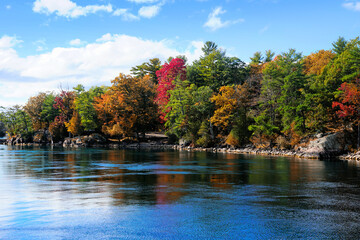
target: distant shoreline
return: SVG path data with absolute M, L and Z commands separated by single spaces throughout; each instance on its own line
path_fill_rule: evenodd
M 107 143 L 87 145 L 71 145 L 67 146 L 57 143 L 53 144 L 47 143 L 25 143 L 10 145 L 16 147 L 59 147 L 65 150 L 70 149 L 93 148 L 118 149 L 131 150 L 153 150 L 157 151 L 168 150 L 195 152 L 204 152 L 221 153 L 238 154 L 259 155 L 264 156 L 293 157 L 302 159 L 325 160 L 359 161 L 360 164 L 360 151 L 356 153 L 322 152 L 307 153 L 305 152 L 293 150 L 269 149 L 259 149 L 252 147 L 235 148 L 231 147 L 226 148 L 222 147 L 213 147 L 209 148 L 197 147 L 182 146 L 174 144 L 165 144 L 154 142 L 126 143 L 113 143 Z M 6 145 L 6 141 L 1 141 L 3 139 L 0 139 L 0 143 Z

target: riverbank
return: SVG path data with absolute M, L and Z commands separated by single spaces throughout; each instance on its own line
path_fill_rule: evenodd
M 93 134 L 86 136 L 82 136 L 70 138 L 66 138 L 63 142 L 52 143 L 48 141 L 28 142 L 24 142 L 22 138 L 14 138 L 0 142 L 0 144 L 3 144 L 19 146 L 47 146 L 64 147 L 65 149 L 74 148 L 98 148 L 121 149 L 130 149 L 134 150 L 138 149 L 155 150 L 167 150 L 190 151 L 217 152 L 221 153 L 242 154 L 262 155 L 267 156 L 279 156 L 294 157 L 308 159 L 329 159 L 333 160 L 360 161 L 360 151 L 356 153 L 350 153 L 346 151 L 347 147 L 346 135 L 342 132 L 335 133 L 324 135 L 320 135 L 316 138 L 312 140 L 305 146 L 290 150 L 273 148 L 271 149 L 260 149 L 250 145 L 246 147 L 239 148 L 229 147 L 214 147 L 208 148 L 169 144 L 168 139 L 164 134 L 156 133 L 150 133 L 146 135 L 142 142 L 109 140 L 98 134 Z
M 140 143 L 113 143 L 85 145 L 81 144 L 72 144 L 68 145 L 60 143 L 51 144 L 29 143 L 20 143 L 13 146 L 21 146 L 34 147 L 46 146 L 63 147 L 64 149 L 83 148 L 102 148 L 115 149 L 138 150 L 171 150 L 193 152 L 207 152 L 218 153 L 241 154 L 259 155 L 266 156 L 276 156 L 293 157 L 305 159 L 341 160 L 348 161 L 360 161 L 360 151 L 356 153 L 348 153 L 340 155 L 327 153 L 311 153 L 311 154 L 304 152 L 293 150 L 269 149 L 258 149 L 253 147 L 239 148 L 227 148 L 217 147 L 207 148 L 195 147 L 183 146 L 171 144 L 164 144 L 153 142 L 144 142 Z

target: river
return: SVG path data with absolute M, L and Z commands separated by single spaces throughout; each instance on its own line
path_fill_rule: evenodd
M 65 150 L 61 148 L 21 148 L 0 146 L 0 239 L 192 239 L 358 239 L 360 231 L 360 166 L 350 162 L 334 162 L 278 157 L 253 156 L 219 153 L 166 151 L 162 152 L 91 149 Z

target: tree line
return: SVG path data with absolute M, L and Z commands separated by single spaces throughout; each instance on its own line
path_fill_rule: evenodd
M 130 138 L 141 139 L 148 131 L 165 131 L 171 141 L 176 142 L 181 139 L 193 145 L 206 147 L 220 145 L 240 146 L 251 143 L 259 147 L 270 147 L 293 148 L 305 137 L 318 133 L 331 132 L 345 129 L 354 131 L 360 124 L 360 42 L 359 37 L 348 41 L 341 37 L 333 44 L 332 50 L 320 50 L 306 56 L 292 49 L 277 55 L 270 50 L 263 53 L 257 51 L 247 64 L 238 58 L 229 56 L 213 42 L 206 42 L 202 49 L 202 57 L 189 64 L 185 56 L 170 57 L 164 64 L 157 57 L 131 69 L 131 75 L 121 74 L 113 80 L 110 87 L 93 87 L 87 90 L 80 84 L 72 90 L 62 90 L 58 93 L 51 92 L 41 93 L 30 98 L 24 106 L 16 106 L 0 110 L 0 119 L 9 136 L 21 134 L 25 135 L 41 129 L 48 129 L 54 139 L 60 141 L 70 134 L 75 136 L 93 132 L 98 132 L 117 139 Z

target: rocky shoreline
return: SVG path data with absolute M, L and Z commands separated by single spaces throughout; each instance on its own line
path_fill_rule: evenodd
M 259 149 L 249 145 L 249 146 L 243 148 L 223 147 L 215 147 L 209 148 L 195 147 L 180 145 L 168 144 L 164 137 L 149 138 L 144 142 L 118 142 L 110 141 L 99 134 L 93 134 L 86 136 L 82 136 L 70 138 L 66 138 L 63 142 L 54 143 L 49 141 L 51 139 L 41 138 L 36 142 L 28 142 L 20 137 L 16 137 L 7 140 L 1 139 L 0 144 L 3 144 L 19 146 L 51 146 L 69 148 L 88 148 L 86 147 L 97 148 L 124 149 L 161 150 L 196 151 L 238 154 L 248 154 L 270 156 L 277 156 L 294 157 L 306 159 L 328 159 L 333 160 L 360 161 L 360 151 L 356 153 L 349 153 L 346 150 L 346 137 L 342 132 L 330 134 L 321 136 L 309 142 L 306 147 L 300 147 L 296 150 L 268 149 Z

